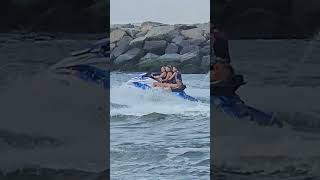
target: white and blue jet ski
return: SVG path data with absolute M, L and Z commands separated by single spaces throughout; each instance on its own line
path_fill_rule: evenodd
M 137 88 L 144 90 L 148 90 L 153 89 L 152 83 L 157 82 L 157 81 L 151 77 L 149 73 L 145 73 L 138 75 L 128 81 L 128 85 L 131 85 Z M 171 90 L 173 94 L 181 98 L 191 101 L 197 101 L 199 100 L 195 98 L 186 94 L 184 90 L 186 88 L 185 85 L 183 89 Z

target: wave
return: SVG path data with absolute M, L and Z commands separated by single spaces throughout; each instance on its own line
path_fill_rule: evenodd
M 209 117 L 210 108 L 209 99 L 208 101 L 209 94 L 209 90 L 205 89 L 194 89 L 186 90 L 186 93 L 190 95 L 198 98 L 199 97 L 204 100 L 200 102 L 193 102 L 187 101 L 181 98 L 174 95 L 170 92 L 164 91 L 165 90 L 154 89 L 146 91 L 142 90 L 123 84 L 124 85 L 115 86 L 111 87 L 110 96 L 112 107 L 110 112 L 111 116 L 122 115 L 128 115 L 141 116 L 150 114 L 154 113 L 167 114 L 177 114 L 193 116 L 200 115 L 205 115 Z M 115 104 L 119 105 L 116 108 Z

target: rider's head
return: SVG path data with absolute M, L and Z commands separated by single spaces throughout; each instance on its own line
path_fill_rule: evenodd
M 166 67 L 164 66 L 161 67 L 161 72 L 165 72 L 166 71 Z
M 173 72 L 177 72 L 179 70 L 175 67 L 172 68 Z
M 167 67 L 166 65 L 166 71 L 169 72 L 170 72 L 172 68 L 169 64 Z

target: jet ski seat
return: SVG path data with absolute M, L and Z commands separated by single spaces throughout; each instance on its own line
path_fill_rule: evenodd
M 173 89 L 170 91 L 175 92 L 181 92 L 185 90 L 186 89 L 186 85 L 183 85 L 181 89 Z

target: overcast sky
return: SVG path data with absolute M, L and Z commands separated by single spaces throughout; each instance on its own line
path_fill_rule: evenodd
M 169 24 L 186 23 L 196 23 L 209 22 L 210 18 L 210 0 L 110 0 L 111 16 L 111 24 L 137 23 L 140 23 L 146 21 L 153 21 L 165 23 Z

